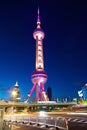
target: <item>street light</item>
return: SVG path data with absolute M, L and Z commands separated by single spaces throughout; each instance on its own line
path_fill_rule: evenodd
M 43 117 L 47 116 L 45 111 L 40 111 L 39 114 L 39 116 Z

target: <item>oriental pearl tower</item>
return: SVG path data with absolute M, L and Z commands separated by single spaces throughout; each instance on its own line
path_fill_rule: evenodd
M 43 30 L 41 28 L 40 13 L 38 8 L 37 24 L 37 26 L 33 33 L 33 37 L 36 41 L 36 63 L 35 70 L 32 74 L 31 79 L 33 83 L 33 87 L 32 88 L 28 94 L 27 99 L 26 97 L 26 101 L 27 103 L 30 97 L 31 97 L 34 90 L 36 89 L 36 98 L 35 98 L 37 102 L 40 101 L 48 101 L 48 97 L 44 88 L 44 84 L 46 83 L 48 75 L 47 77 L 47 75 L 44 69 L 44 65 L 43 52 L 43 41 L 45 34 Z

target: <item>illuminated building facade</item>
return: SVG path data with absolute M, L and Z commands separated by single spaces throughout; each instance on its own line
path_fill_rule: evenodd
M 31 97 L 34 90 L 36 89 L 36 101 L 47 101 L 48 99 L 48 97 L 46 93 L 44 87 L 45 82 L 46 84 L 47 79 L 47 75 L 44 69 L 44 65 L 43 52 L 43 41 L 45 34 L 43 30 L 41 28 L 40 13 L 38 8 L 37 26 L 37 28 L 35 29 L 33 33 L 33 37 L 36 41 L 36 65 L 35 70 L 32 74 L 31 79 L 33 83 L 33 86 L 28 95 L 26 99 L 26 103 L 30 97 Z
M 17 81 L 16 84 L 14 86 L 12 92 L 11 90 L 10 100 L 12 101 L 19 102 L 21 98 L 20 95 L 19 86 Z
M 79 97 L 85 99 L 83 100 L 87 100 L 87 82 L 82 88 L 82 90 L 78 91 L 78 93 Z

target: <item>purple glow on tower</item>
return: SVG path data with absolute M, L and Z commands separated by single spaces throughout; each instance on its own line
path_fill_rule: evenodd
M 40 16 L 39 7 L 38 9 L 37 24 L 37 28 L 34 30 L 33 35 L 33 36 L 36 41 L 36 64 L 35 69 L 36 69 L 32 74 L 31 79 L 34 85 L 33 86 L 26 99 L 26 103 L 31 96 L 35 88 L 36 88 L 36 101 L 47 101 L 48 99 L 48 95 L 47 97 L 44 87 L 45 82 L 46 84 L 47 79 L 47 75 L 44 69 L 44 65 L 43 54 L 43 41 L 45 34 L 43 30 L 41 29 L 40 24 L 41 24 L 40 20 Z
M 37 24 L 41 24 L 40 17 L 40 12 L 38 7 L 38 15 L 37 20 Z

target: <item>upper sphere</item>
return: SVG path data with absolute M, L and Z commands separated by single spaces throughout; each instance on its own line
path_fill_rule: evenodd
M 35 40 L 37 36 L 39 39 L 44 39 L 45 34 L 43 30 L 43 29 L 40 28 L 36 28 L 33 33 L 33 36 Z

